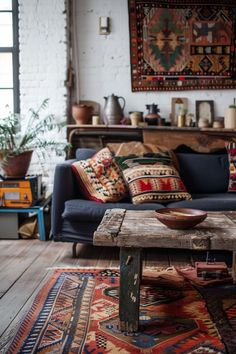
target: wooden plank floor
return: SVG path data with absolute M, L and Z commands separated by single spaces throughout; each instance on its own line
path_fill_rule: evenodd
M 110 268 L 119 267 L 119 252 L 118 248 L 88 246 L 89 245 L 77 245 L 77 258 L 72 258 L 72 244 L 49 241 L 45 242 L 37 240 L 0 240 L 0 352 L 4 354 L 4 348 L 1 352 L 1 350 L 12 335 L 19 321 L 31 304 L 35 296 L 52 272 L 55 267 L 77 268 L 82 267 L 88 267 Z M 165 250 L 151 249 L 144 253 L 144 267 L 162 266 L 192 264 L 193 262 L 193 255 L 189 252 Z

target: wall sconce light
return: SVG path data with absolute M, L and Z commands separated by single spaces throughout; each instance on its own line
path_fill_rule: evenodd
M 110 18 L 108 17 L 99 17 L 99 31 L 100 35 L 106 35 L 110 34 Z

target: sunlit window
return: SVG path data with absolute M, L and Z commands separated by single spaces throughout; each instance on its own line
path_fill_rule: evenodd
M 18 55 L 18 0 L 0 0 L 0 117 L 6 116 L 9 111 L 14 112 L 12 111 L 19 112 L 19 85 L 18 76 L 19 72 Z

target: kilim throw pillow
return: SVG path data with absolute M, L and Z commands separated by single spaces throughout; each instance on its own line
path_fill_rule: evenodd
M 116 162 L 120 167 L 123 172 L 123 175 L 128 187 L 133 204 L 139 204 L 151 202 L 165 202 L 181 200 L 185 199 L 190 200 L 191 196 L 187 191 L 176 169 L 171 165 L 171 161 L 164 154 L 154 154 L 150 157 L 144 156 L 139 157 L 134 155 L 123 157 L 115 157 Z
M 236 143 L 232 142 L 226 144 L 227 154 L 228 152 L 229 166 L 229 180 L 228 191 L 231 192 L 236 192 Z
M 119 169 L 113 160 L 112 155 L 108 148 L 104 148 L 94 155 L 93 157 L 86 160 L 81 160 L 77 161 L 72 164 L 72 168 L 76 176 L 80 186 L 81 191 L 87 199 L 92 200 L 103 203 L 108 202 L 115 202 L 120 200 L 127 196 L 127 188 L 124 181 L 121 173 Z

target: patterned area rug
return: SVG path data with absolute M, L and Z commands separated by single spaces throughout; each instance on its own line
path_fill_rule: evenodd
M 194 288 L 188 284 L 181 290 L 162 288 L 156 286 L 146 285 L 141 287 L 140 328 L 140 332 L 133 334 L 120 332 L 118 318 L 119 272 L 112 270 L 90 270 L 86 269 L 76 270 L 63 269 L 55 271 L 47 283 L 39 293 L 27 315 L 23 320 L 17 332 L 8 349 L 7 353 L 97 353 L 118 353 L 125 354 L 132 353 L 185 354 L 189 353 L 196 354 L 215 354 L 228 353 L 225 344 L 229 344 L 228 338 L 224 344 L 224 338 L 221 339 L 219 333 L 208 312 L 202 295 Z M 214 315 L 223 316 L 225 322 L 231 329 L 231 337 L 235 332 L 234 322 L 236 305 L 235 295 L 227 304 L 227 313 L 221 306 L 222 294 L 218 302 L 214 301 Z M 212 298 L 216 299 L 217 292 L 208 293 L 205 288 L 206 301 L 211 303 Z M 219 317 L 216 323 L 221 323 Z M 221 336 L 225 335 L 221 332 Z

